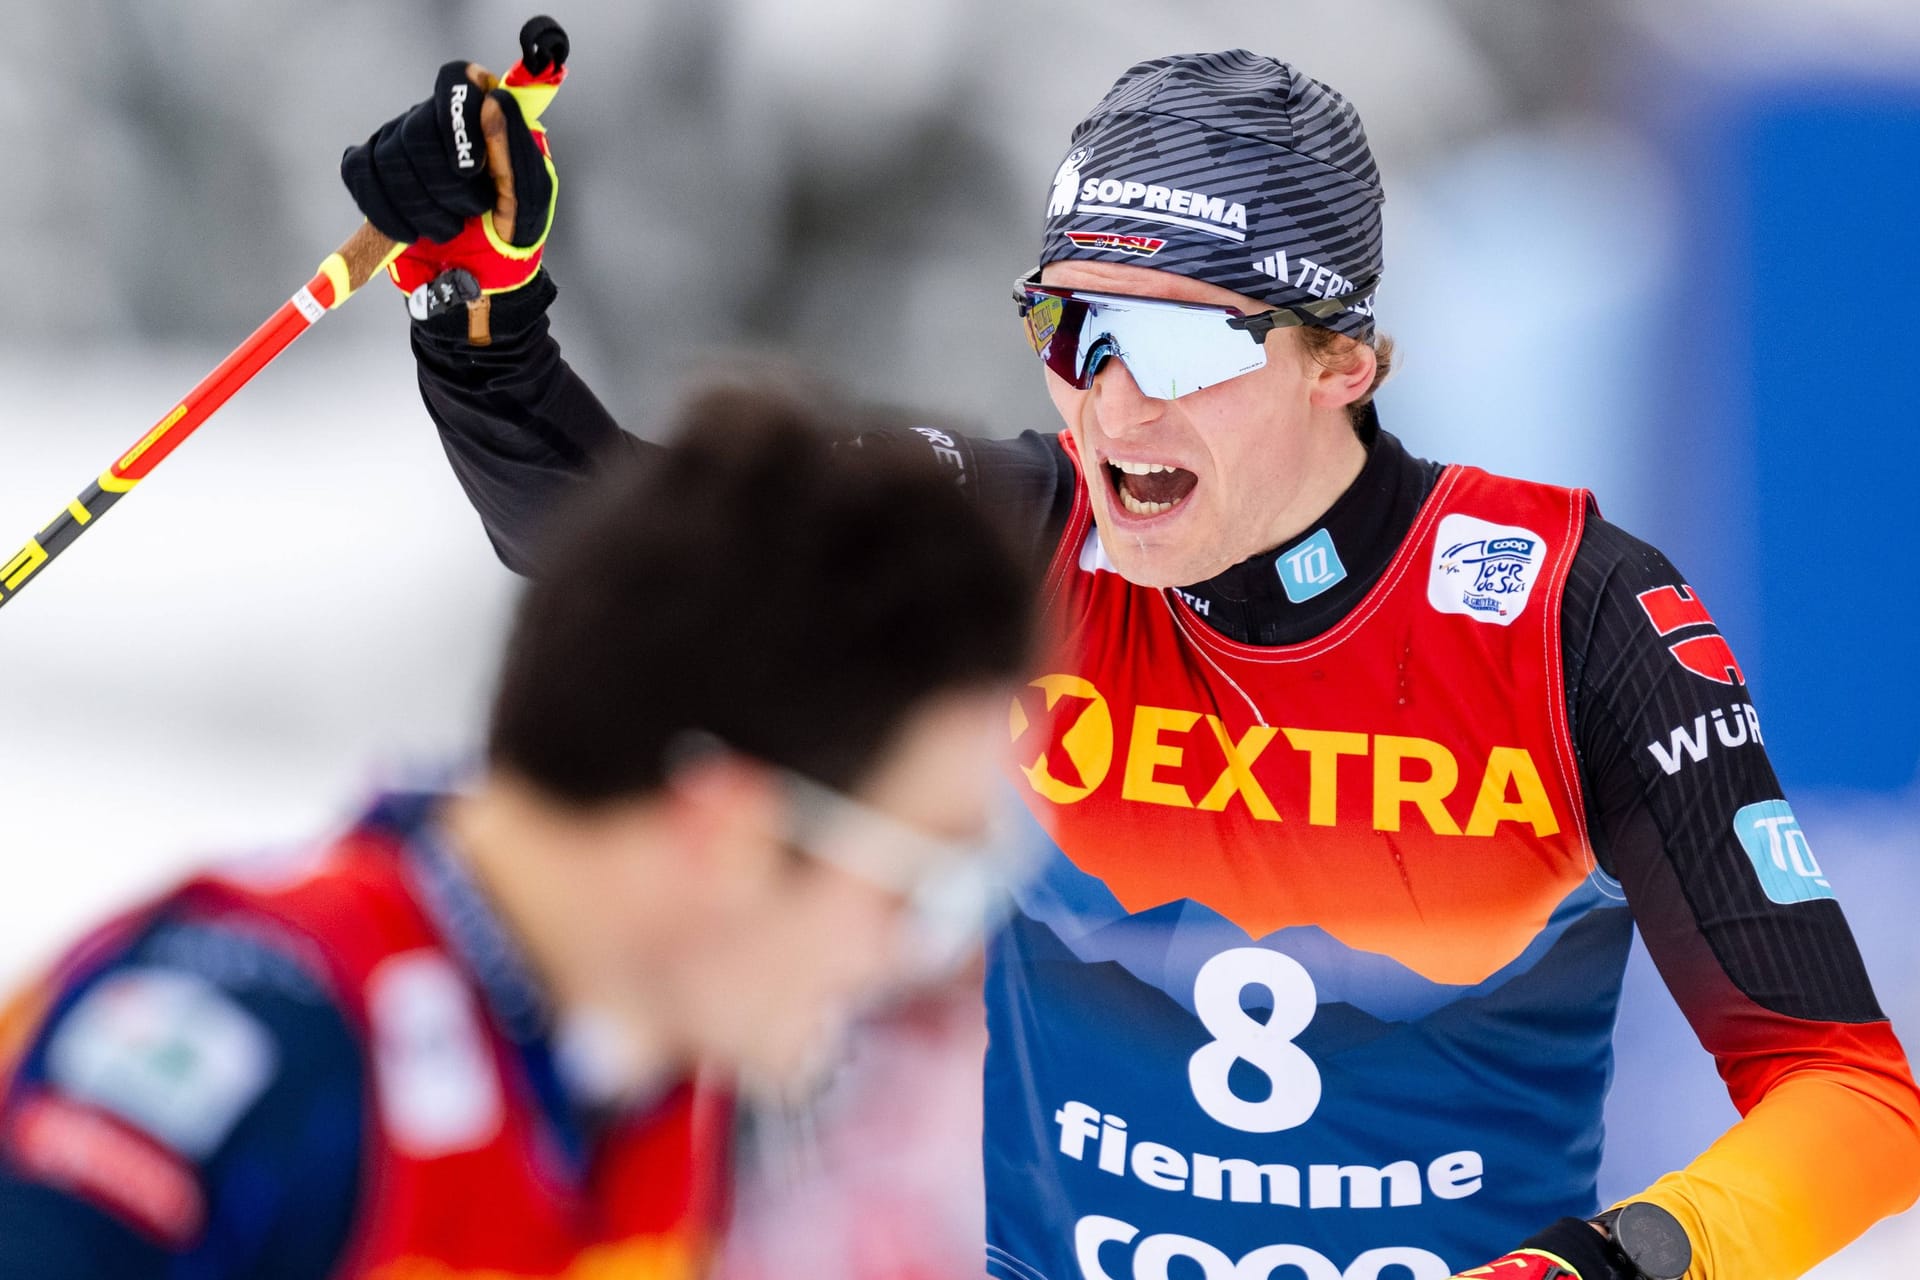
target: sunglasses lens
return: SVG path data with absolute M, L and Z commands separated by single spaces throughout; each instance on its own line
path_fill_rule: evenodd
M 1088 309 L 1086 304 L 1078 299 L 1050 293 L 1028 292 L 1025 297 L 1024 321 L 1029 342 L 1046 367 L 1081 390 L 1089 385 L 1090 376 L 1084 372 L 1078 349 L 1078 338 Z
M 1249 335 L 1225 323 L 1232 313 L 1220 308 L 1109 296 L 1028 289 L 1023 298 L 1028 339 L 1046 367 L 1078 389 L 1086 390 L 1109 357 L 1119 357 L 1144 395 L 1156 398 L 1175 398 L 1260 368 L 1265 364 L 1264 348 Z
M 1148 305 L 1117 308 L 1102 324 L 1143 395 L 1171 400 L 1258 369 L 1266 363 L 1264 349 L 1245 332 L 1229 327 L 1221 311 L 1177 306 Z
M 1023 317 L 1029 341 L 1038 355 L 1045 359 L 1052 339 L 1058 330 L 1065 300 L 1053 295 L 1029 293 L 1026 297 L 1026 309 Z

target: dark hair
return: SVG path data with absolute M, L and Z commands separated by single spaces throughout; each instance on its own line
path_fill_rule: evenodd
M 735 749 L 844 790 L 857 786 L 909 714 L 928 696 L 1014 677 L 1026 660 L 1032 586 L 998 532 L 922 451 L 828 443 L 823 434 L 838 423 L 808 403 L 761 389 L 727 388 L 697 396 L 681 413 L 675 441 L 600 476 L 542 542 L 542 572 L 520 603 L 494 705 L 489 757 L 557 799 L 586 806 L 653 790 L 664 783 L 674 749 L 692 730 L 711 734 Z

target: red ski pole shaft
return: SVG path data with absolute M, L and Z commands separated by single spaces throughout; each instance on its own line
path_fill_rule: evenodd
M 142 480 L 235 393 L 291 343 L 374 274 L 399 246 L 366 223 L 295 293 L 129 449 L 91 483 L 0 568 L 0 607 L 11 601 L 26 584 Z
M 365 223 L 321 264 L 315 274 L 132 446 L 0 567 L 0 608 L 10 601 L 38 574 L 159 465 L 203 423 L 299 336 L 359 289 L 405 248 Z M 521 30 L 522 59 L 498 82 L 530 94 L 549 94 L 563 77 L 568 46 L 565 34 L 552 19 L 543 17 L 530 20 Z M 502 116 L 496 103 L 488 101 L 482 111 L 497 120 Z M 510 196 L 510 171 L 501 195 Z

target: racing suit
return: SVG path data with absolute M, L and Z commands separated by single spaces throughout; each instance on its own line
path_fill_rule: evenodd
M 1694 1241 L 1694 1277 L 1796 1276 L 1920 1192 L 1920 1098 L 1825 875 L 1782 795 L 1738 661 L 1698 596 L 1660 552 L 1602 520 L 1589 496 L 1423 461 L 1380 432 L 1356 481 L 1310 530 L 1207 581 L 1169 592 L 1132 586 L 1106 565 L 1068 438 L 1046 432 L 990 441 L 932 428 L 859 434 L 854 447 L 928 450 L 1047 567 L 1047 657 L 1011 712 L 1015 775 L 1049 856 L 989 951 L 985 1138 L 989 1272 L 1006 1280 L 1163 1280 L 1168 1274 L 1321 1280 L 1434 1280 L 1502 1253 L 1557 1215 L 1593 1215 L 1615 1006 L 1634 926 L 1743 1116 L 1706 1153 L 1637 1196 L 1674 1211 Z M 556 291 L 545 276 L 494 309 L 495 345 L 475 350 L 452 319 L 413 327 L 422 391 L 454 468 L 506 565 L 535 572 L 541 515 L 604 459 L 643 454 L 562 360 L 544 314 Z
M 195 879 L 95 932 L 13 1003 L 0 1058 L 0 1274 L 47 1280 L 163 1277 L 416 1280 L 617 1275 L 677 1280 L 696 1275 L 710 1251 L 724 1199 L 725 1101 L 682 1083 L 641 1101 L 609 1099 L 583 1086 L 555 1034 L 553 1016 L 521 953 L 439 833 L 433 794 L 386 795 L 345 834 L 292 861 L 251 862 Z

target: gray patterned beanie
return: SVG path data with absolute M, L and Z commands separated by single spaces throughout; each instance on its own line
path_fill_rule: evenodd
M 1053 178 L 1040 261 L 1087 259 L 1160 268 L 1282 306 L 1303 308 L 1318 325 L 1370 343 L 1374 340 L 1373 295 L 1383 268 L 1381 208 L 1384 196 L 1359 115 L 1337 92 L 1281 62 L 1242 50 L 1159 58 L 1131 67 L 1073 132 L 1069 151 Z

